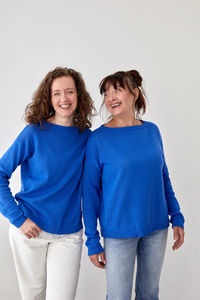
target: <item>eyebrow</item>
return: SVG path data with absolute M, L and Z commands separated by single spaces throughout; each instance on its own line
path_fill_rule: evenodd
M 74 90 L 73 86 L 72 88 L 67 88 L 64 90 Z M 54 92 L 61 91 L 58 89 L 56 90 L 51 90 Z

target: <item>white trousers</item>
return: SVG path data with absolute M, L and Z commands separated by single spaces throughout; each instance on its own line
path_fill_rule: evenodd
M 19 286 L 22 300 L 74 300 L 77 286 L 80 266 L 80 262 L 82 246 L 82 230 L 76 233 L 61 235 L 52 234 L 42 231 L 39 236 L 40 237 L 28 239 L 19 229 L 12 225 L 10 225 L 9 234 L 10 245 L 13 253 Z

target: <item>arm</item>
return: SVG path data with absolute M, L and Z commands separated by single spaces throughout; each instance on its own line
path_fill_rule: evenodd
M 164 157 L 163 176 L 164 184 L 165 194 L 167 202 L 168 207 L 168 211 L 171 218 L 170 221 L 172 223 L 172 227 L 178 226 L 179 227 L 184 228 L 184 218 L 180 210 L 180 207 L 178 202 L 175 196 L 170 179 L 168 170 Z
M 31 147 L 30 142 L 28 136 L 23 132 L 27 132 L 25 128 L 24 130 L 17 138 L 0 160 L 0 211 L 4 216 L 8 218 L 10 222 L 21 230 L 28 239 L 33 238 L 38 236 L 41 229 L 33 222 L 25 216 L 23 212 L 17 204 L 10 190 L 9 185 L 9 180 L 12 174 L 18 166 L 22 164 L 31 154 Z
M 97 229 L 97 219 L 99 218 L 100 200 L 100 195 L 101 173 L 101 168 L 99 158 L 99 151 L 97 143 L 96 136 L 92 134 L 89 139 L 86 150 L 86 155 L 84 167 L 83 182 L 83 213 L 85 228 L 85 232 L 87 239 L 86 245 L 88 248 L 88 255 L 90 256 L 98 254 L 104 251 L 100 243 L 100 238 L 99 233 Z
M 165 158 L 163 144 L 161 135 L 159 129 L 157 128 L 160 141 L 162 149 L 163 155 L 164 164 L 163 165 L 163 178 L 165 194 L 166 199 L 168 208 L 168 211 L 171 218 L 170 219 L 171 224 L 172 222 L 172 227 L 178 226 L 179 227 L 184 228 L 184 219 L 183 215 L 180 210 L 180 207 L 175 195 L 171 182 L 168 169 Z
M 167 169 L 166 161 L 164 164 L 163 171 L 164 185 L 165 189 L 165 193 L 167 201 L 169 214 L 171 217 L 170 222 L 172 223 L 173 231 L 174 244 L 172 247 L 173 250 L 176 250 L 181 247 L 181 246 L 184 242 L 184 234 L 185 236 L 184 229 L 184 218 L 181 212 L 180 211 L 180 207 L 174 193 L 169 176 L 168 167 Z
M 181 213 L 179 204 L 175 196 L 172 185 L 170 179 L 167 165 L 165 160 L 163 144 L 161 135 L 159 130 L 157 127 L 157 130 L 161 144 L 162 149 L 163 153 L 164 164 L 163 167 L 163 176 L 165 195 L 166 199 L 168 208 L 168 212 L 171 218 L 170 221 L 172 223 L 173 231 L 173 237 L 175 241 L 173 246 L 172 247 L 173 251 L 179 248 L 184 242 L 184 234 L 185 236 L 184 229 L 184 218 L 182 213 Z
M 15 141 L 3 156 L 0 160 L 0 212 L 14 225 L 19 228 L 24 222 L 28 218 L 24 216 L 23 212 L 16 203 L 14 198 L 10 190 L 9 185 L 9 180 L 12 174 L 15 170 L 26 158 L 26 148 L 17 138 Z

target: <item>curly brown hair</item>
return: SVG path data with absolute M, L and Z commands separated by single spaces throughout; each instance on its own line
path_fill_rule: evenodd
M 117 84 L 123 88 L 127 87 L 132 95 L 134 90 L 136 87 L 139 91 L 139 95 L 135 103 L 135 107 L 134 108 L 136 115 L 136 117 L 139 117 L 145 113 L 146 109 L 146 96 L 142 83 L 143 80 L 140 74 L 137 70 L 131 70 L 129 71 L 119 71 L 106 77 L 101 81 L 99 86 L 101 95 L 103 95 L 109 85 L 112 85 L 115 89 L 117 88 Z M 101 106 L 101 110 L 104 104 L 104 100 Z M 109 115 L 109 119 L 113 118 Z
M 32 98 L 32 102 L 27 105 L 25 109 L 24 119 L 27 124 L 37 124 L 39 123 L 42 128 L 42 121 L 46 120 L 51 117 L 55 116 L 55 111 L 52 105 L 51 100 L 51 90 L 52 84 L 54 79 L 65 76 L 71 76 L 74 80 L 77 91 L 78 102 L 76 110 L 74 114 L 73 126 L 79 127 L 82 132 L 85 128 L 89 128 L 92 126 L 91 119 L 96 111 L 94 107 L 94 103 L 86 89 L 86 87 L 83 79 L 81 73 L 69 68 L 56 67 L 56 68 L 48 73 L 45 77 L 40 84 L 38 88 L 34 93 Z

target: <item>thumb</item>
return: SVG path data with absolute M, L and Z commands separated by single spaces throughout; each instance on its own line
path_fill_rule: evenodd
M 101 254 L 100 252 L 100 257 L 102 262 L 105 264 L 106 264 L 105 253 L 103 251 Z

